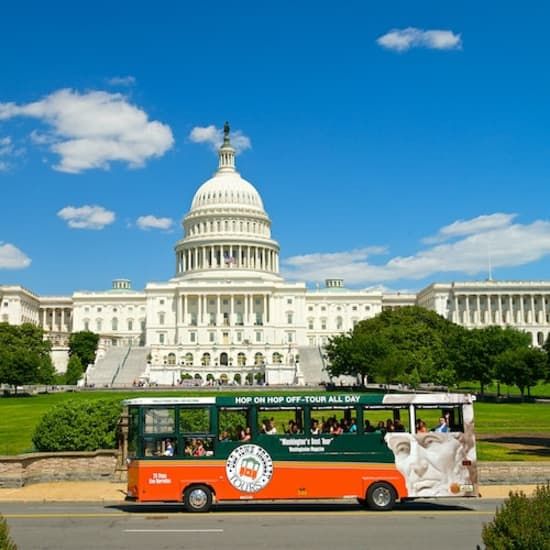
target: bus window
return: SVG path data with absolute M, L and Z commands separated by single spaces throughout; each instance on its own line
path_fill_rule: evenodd
M 442 408 L 437 405 L 415 405 L 416 427 L 416 431 L 431 431 L 454 432 L 464 432 L 463 426 L 462 411 L 462 407 L 448 407 Z
M 303 434 L 304 416 L 303 408 L 289 408 L 279 409 L 270 407 L 266 408 L 259 407 L 258 412 L 258 426 L 260 433 L 270 435 L 294 435 Z
M 210 433 L 210 416 L 209 409 L 205 407 L 183 407 L 179 409 L 179 429 L 180 433 Z
M 249 417 L 249 410 L 240 408 L 220 408 L 218 411 L 218 426 L 219 424 L 218 437 L 219 441 L 239 441 L 243 440 L 243 433 L 245 433 L 250 426 Z
M 189 457 L 198 458 L 212 456 L 213 454 L 214 437 L 199 437 L 195 438 L 191 437 L 185 437 L 184 440 L 184 456 Z
M 139 433 L 139 410 L 136 408 L 130 408 L 128 415 L 129 415 L 128 434 L 128 457 L 134 457 L 138 455 Z
M 175 416 L 173 408 L 149 408 L 145 410 L 144 416 L 145 420 L 144 427 L 144 433 L 148 434 L 165 433 L 173 433 L 175 430 Z
M 409 412 L 408 408 L 384 408 L 373 406 L 367 406 L 363 408 L 364 429 L 364 433 L 369 433 L 404 432 L 410 430 L 409 417 Z
M 316 434 L 320 433 L 336 435 L 347 434 L 356 434 L 358 430 L 356 414 L 355 408 L 343 408 L 324 407 L 320 408 L 311 408 L 311 425 L 310 429 L 312 434 Z

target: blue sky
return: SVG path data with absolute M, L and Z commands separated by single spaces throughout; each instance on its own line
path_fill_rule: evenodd
M 3 8 L 0 41 L 0 181 L 2 212 L 0 219 L 0 284 L 21 284 L 40 294 L 69 294 L 78 289 L 99 290 L 109 288 L 113 277 L 131 278 L 135 289 L 174 276 L 173 244 L 183 235 L 180 223 L 198 186 L 212 175 L 218 162 L 210 141 L 197 142 L 196 135 L 212 137 L 227 119 L 246 145 L 237 161 L 239 172 L 259 189 L 272 222 L 272 235 L 280 244 L 284 276 L 313 284 L 329 276 L 343 276 L 349 287 L 364 288 L 379 285 L 395 289 L 418 289 L 433 281 L 486 279 L 489 249 L 495 279 L 548 279 L 550 248 L 550 125 L 547 23 L 550 9 L 544 2 L 381 2 L 353 0 L 345 2 L 236 2 L 78 3 L 11 2 Z

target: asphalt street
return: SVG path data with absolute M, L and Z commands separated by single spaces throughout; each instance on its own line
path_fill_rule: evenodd
M 400 504 L 391 512 L 370 512 L 353 503 L 337 504 L 250 504 L 218 505 L 209 514 L 191 514 L 183 512 L 180 506 L 168 505 L 159 506 L 118 504 L 69 503 L 0 503 L 0 512 L 7 519 L 13 538 L 20 550 L 84 550 L 111 549 L 154 550 L 167 549 L 206 550 L 237 549 L 241 550 L 276 549 L 323 550 L 358 549 L 391 549 L 422 550 L 439 548 L 474 550 L 481 541 L 481 529 L 484 522 L 490 521 L 500 500 L 455 499 L 442 501 L 419 501 Z

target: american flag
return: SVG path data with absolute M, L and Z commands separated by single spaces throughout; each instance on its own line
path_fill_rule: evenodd
M 228 253 L 224 253 L 224 261 L 226 265 L 230 265 L 234 263 L 234 257 L 229 255 Z

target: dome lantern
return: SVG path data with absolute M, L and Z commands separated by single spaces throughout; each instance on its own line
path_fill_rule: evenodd
M 235 172 L 235 150 L 231 145 L 229 136 L 230 132 L 230 127 L 228 122 L 226 120 L 223 131 L 224 133 L 224 138 L 223 143 L 218 152 L 219 156 L 219 163 L 218 172 Z

